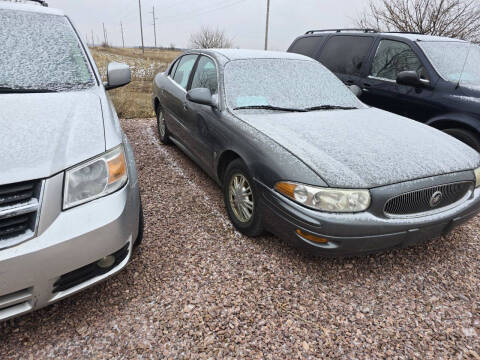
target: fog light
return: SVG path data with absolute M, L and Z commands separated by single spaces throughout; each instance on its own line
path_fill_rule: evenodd
M 115 257 L 114 255 L 110 255 L 103 258 L 97 262 L 97 266 L 103 269 L 107 269 L 111 267 L 112 267 L 115 262 Z
M 297 229 L 296 232 L 299 236 L 305 239 L 316 243 L 320 243 L 323 244 L 328 243 L 328 241 L 327 239 L 316 236 L 309 234 L 306 233 L 299 229 Z

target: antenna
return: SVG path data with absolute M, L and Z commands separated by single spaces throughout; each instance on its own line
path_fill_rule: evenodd
M 472 42 L 469 42 L 469 45 L 467 53 L 460 76 L 456 86 L 455 89 L 457 89 L 459 88 L 462 77 L 465 70 L 466 66 L 469 56 L 472 44 Z

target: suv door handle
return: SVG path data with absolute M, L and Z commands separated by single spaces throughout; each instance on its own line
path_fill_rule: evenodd
M 354 81 L 352 80 L 346 80 L 346 84 L 351 85 L 355 84 L 354 83 Z

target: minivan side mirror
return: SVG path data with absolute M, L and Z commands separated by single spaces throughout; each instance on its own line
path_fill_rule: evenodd
M 403 71 L 399 73 L 398 72 L 397 78 L 396 80 L 397 84 L 411 86 L 417 87 L 426 85 L 420 78 L 417 72 L 415 71 Z
M 350 85 L 349 88 L 356 97 L 360 97 L 361 96 L 363 92 L 361 88 L 359 86 L 355 85 Z
M 104 85 L 106 90 L 114 89 L 128 84 L 131 80 L 131 72 L 129 66 L 122 63 L 112 62 L 107 65 L 107 81 Z
M 197 88 L 189 91 L 186 96 L 187 100 L 188 100 L 194 103 L 210 106 L 216 108 L 218 104 L 217 103 L 217 102 L 212 95 L 210 89 L 206 88 Z

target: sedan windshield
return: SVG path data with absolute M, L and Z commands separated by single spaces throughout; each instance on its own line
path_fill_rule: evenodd
M 93 76 L 78 38 L 67 18 L 63 16 L 12 10 L 0 10 L 0 93 L 10 92 L 26 92 L 30 90 L 38 92 L 62 91 L 83 89 L 95 85 Z
M 361 108 L 365 107 L 344 84 L 321 64 L 316 62 L 305 60 L 275 59 L 249 59 L 247 60 L 237 60 L 227 63 L 225 69 L 225 89 L 228 106 L 233 109 L 257 109 L 267 111 L 307 111 Z
M 476 45 L 472 43 L 456 41 L 423 41 L 418 43 L 425 53 L 437 71 L 444 79 L 455 83 L 480 85 L 480 46 Z

